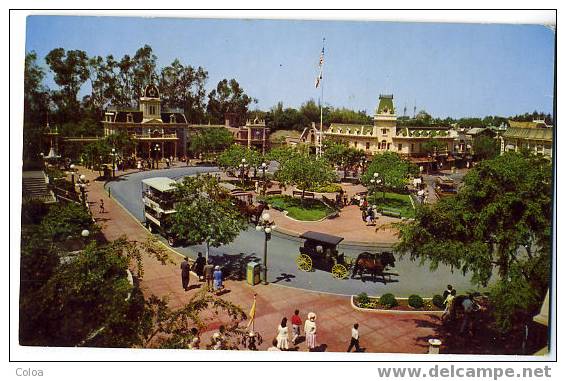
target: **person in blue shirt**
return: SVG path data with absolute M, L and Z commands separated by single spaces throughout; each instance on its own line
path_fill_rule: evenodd
M 213 282 L 214 290 L 214 291 L 218 292 L 219 291 L 222 289 L 222 271 L 220 270 L 220 266 L 216 265 L 218 266 L 215 266 L 215 270 L 213 274 L 214 284 Z

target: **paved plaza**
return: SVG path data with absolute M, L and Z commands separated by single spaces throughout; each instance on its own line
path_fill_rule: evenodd
M 240 306 L 248 313 L 253 301 L 253 294 L 257 293 L 257 311 L 254 328 L 263 336 L 264 342 L 258 349 L 266 349 L 275 334 L 276 328 L 283 316 L 290 318 L 295 308 L 300 310 L 303 321 L 310 310 L 318 314 L 319 343 L 323 351 L 346 351 L 349 341 L 351 327 L 354 322 L 360 323 L 361 345 L 367 352 L 386 353 L 426 353 L 428 349 L 428 339 L 435 336 L 435 329 L 440 323 L 438 317 L 427 314 L 378 314 L 358 311 L 351 307 L 350 296 L 336 295 L 287 286 L 285 281 L 270 280 L 270 285 L 249 286 L 245 281 L 228 279 L 225 283 L 228 292 L 221 297 Z M 81 169 L 89 181 L 88 196 L 93 214 L 100 225 L 107 239 L 112 240 L 125 235 L 131 240 L 144 240 L 149 233 L 127 208 L 117 203 L 114 197 L 109 198 L 103 182 L 93 180 L 98 176 L 97 172 Z M 181 286 L 179 265 L 164 265 L 152 258 L 145 257 L 144 262 L 145 275 L 140 285 L 146 295 L 153 294 L 161 297 L 168 296 L 172 308 L 181 306 L 202 287 L 193 274 L 189 283 L 194 287 L 186 293 Z M 211 322 L 202 336 L 203 343 L 207 343 L 212 333 L 224 322 L 220 319 Z M 96 206 L 99 199 L 104 199 L 106 212 L 101 214 Z M 171 250 L 171 258 L 178 264 L 182 257 Z M 297 344 L 296 350 L 303 351 L 307 350 L 305 342 Z M 164 175 L 157 171 L 143 173 L 153 176 Z M 177 168 L 168 171 L 172 174 L 186 169 Z M 117 181 L 110 184 L 127 184 L 123 181 Z M 332 283 L 339 284 L 341 282 L 333 279 Z M 316 273 L 306 274 L 312 278 Z M 358 280 L 357 285 L 364 285 Z M 292 242 L 288 237 L 283 239 Z M 421 272 L 429 272 L 423 268 Z
M 442 265 L 434 272 L 430 272 L 426 263 L 422 266 L 406 257 L 397 258 L 395 268 L 391 269 L 385 283 L 380 277 L 376 283 L 368 279 L 362 282 L 359 278 L 339 280 L 335 279 L 330 272 L 317 269 L 308 273 L 298 270 L 295 260 L 303 240 L 298 237 L 301 232 L 312 230 L 340 236 L 346 238 L 338 247 L 339 252 L 354 258 L 362 251 L 390 251 L 395 239 L 394 231 L 390 229 L 377 229 L 372 226 L 366 226 L 362 220 L 357 206 L 348 206 L 342 209 L 340 217 L 319 222 L 305 222 L 292 220 L 274 209 L 268 210 L 278 227 L 268 245 L 268 280 L 272 283 L 303 289 L 350 296 L 365 292 L 369 295 L 381 295 L 389 292 L 401 297 L 406 297 L 415 293 L 424 296 L 431 296 L 442 291 L 448 282 L 463 291 L 473 288 L 470 280 L 459 272 L 452 272 L 449 267 Z M 215 168 L 197 167 L 180 167 L 176 168 L 131 173 L 107 184 L 112 196 L 138 221 L 144 221 L 141 191 L 141 181 L 146 178 L 164 176 L 176 179 L 197 173 L 216 170 Z M 211 249 L 211 257 L 220 265 L 234 269 L 233 276 L 237 279 L 243 275 L 245 265 L 251 261 L 263 263 L 264 233 L 256 231 L 252 225 L 230 244 Z M 204 244 L 186 247 L 177 247 L 173 249 L 181 255 L 186 255 L 194 259 L 198 251 L 205 252 Z M 390 224 L 394 219 L 387 217 L 379 217 L 378 225 Z M 353 194 L 354 189 L 349 189 L 348 193 Z

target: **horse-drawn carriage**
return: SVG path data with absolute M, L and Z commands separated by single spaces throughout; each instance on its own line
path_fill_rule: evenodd
M 325 271 L 331 272 L 334 277 L 338 279 L 354 278 L 357 273 L 363 279 L 364 272 L 370 272 L 373 276 L 374 280 L 377 275 L 381 275 L 385 282 L 384 271 L 390 266 L 395 267 L 395 259 L 392 253 L 387 252 L 381 253 L 374 253 L 364 252 L 359 254 L 355 260 L 338 252 L 337 246 L 344 238 L 337 236 L 318 232 L 308 231 L 299 236 L 305 240 L 304 245 L 299 248 L 300 253 L 296 259 L 296 264 L 300 270 L 308 272 L 315 268 Z

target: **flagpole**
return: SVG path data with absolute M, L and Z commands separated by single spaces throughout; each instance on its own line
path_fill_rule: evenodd
M 323 124 L 323 101 L 324 91 L 323 74 L 324 62 L 322 62 L 320 74 L 321 82 L 321 92 L 320 113 L 320 125 L 319 146 L 319 156 L 322 157 Z M 324 47 L 325 37 L 323 37 L 322 46 L 322 54 L 324 54 Z

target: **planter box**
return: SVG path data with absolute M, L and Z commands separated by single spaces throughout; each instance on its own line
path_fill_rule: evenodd
M 366 312 L 386 314 L 431 314 L 439 316 L 443 314 L 444 310 L 401 310 L 374 308 L 367 308 L 356 306 L 354 299 L 357 296 L 351 295 L 351 305 L 354 309 L 362 312 Z M 399 301 L 403 300 L 404 301 L 408 301 L 408 298 L 395 298 Z M 423 298 L 423 300 L 428 301 L 432 301 L 432 298 Z M 380 299 L 377 297 L 369 297 L 375 299 Z

